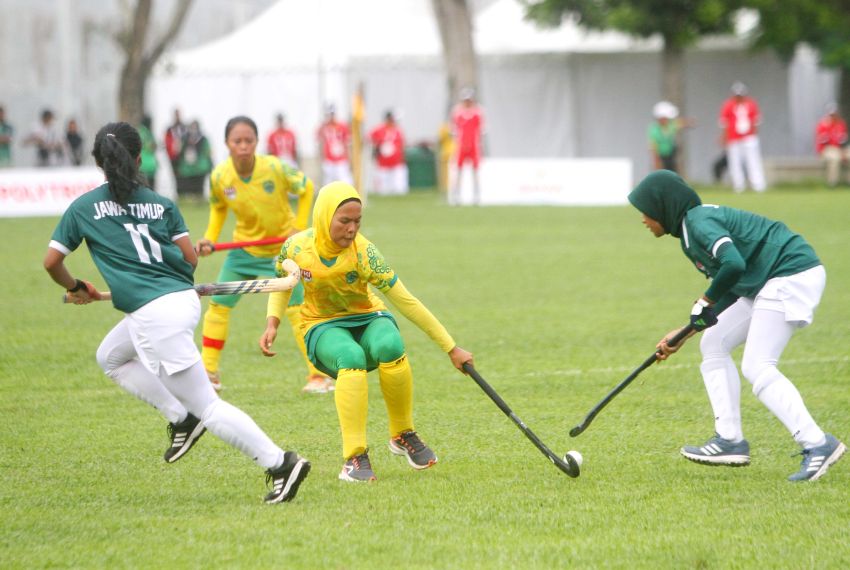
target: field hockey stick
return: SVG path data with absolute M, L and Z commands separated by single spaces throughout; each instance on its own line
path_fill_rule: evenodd
M 572 428 L 568 434 L 572 437 L 576 437 L 586 430 L 599 412 L 622 391 L 644 370 L 652 365 L 658 360 L 659 353 L 657 350 L 649 357 L 625 379 L 621 382 L 598 403 L 587 415 L 582 423 Z M 693 330 L 692 326 L 688 324 L 666 343 L 670 346 L 676 346 Z
M 300 269 L 295 262 L 286 258 L 283 262 L 283 267 L 288 273 L 287 277 L 252 280 L 195 284 L 194 289 L 201 296 L 226 295 L 236 295 L 277 292 L 291 290 L 297 285 L 300 279 Z M 112 300 L 111 291 L 101 292 L 100 300 L 105 301 Z M 68 303 L 70 298 L 67 292 L 63 297 L 63 303 Z
M 217 251 L 235 249 L 252 246 L 257 246 L 281 243 L 285 242 L 288 237 L 272 237 L 258 240 L 249 241 L 231 242 L 212 244 L 212 250 L 213 252 Z
M 580 475 L 580 466 L 573 456 L 568 454 L 562 459 L 551 451 L 533 432 L 511 409 L 507 404 L 484 379 L 469 362 L 463 364 L 463 369 L 479 386 L 501 410 L 506 415 L 512 420 L 523 433 L 553 464 L 570 477 L 575 478 Z

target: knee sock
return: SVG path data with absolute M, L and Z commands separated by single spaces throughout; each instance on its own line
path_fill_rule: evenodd
M 740 409 L 740 377 L 731 356 L 716 358 L 706 358 L 701 364 L 700 369 L 715 418 L 715 431 L 720 437 L 735 442 L 740 442 L 743 438 Z
M 413 383 L 412 370 L 405 355 L 391 363 L 380 363 L 379 368 L 380 384 L 388 413 L 390 437 L 394 437 L 405 431 L 414 430 L 412 415 L 413 403 Z
M 335 403 L 338 415 L 342 435 L 343 451 L 343 457 L 347 459 L 363 453 L 367 449 L 366 428 L 368 409 L 368 388 L 366 371 L 359 369 L 343 369 L 338 372 L 335 393 Z
M 163 384 L 158 377 L 151 372 L 136 358 L 116 367 L 104 370 L 105 374 L 123 389 L 132 395 L 156 408 L 169 423 L 180 423 L 187 417 L 188 411 Z
M 307 366 L 308 372 L 308 378 L 315 376 L 327 376 L 317 369 L 308 358 L 306 345 L 304 338 L 304 333 L 301 327 L 301 316 L 300 311 L 301 307 L 298 305 L 287 307 L 285 312 L 290 324 L 294 338 L 298 347 Z
M 797 443 L 806 448 L 816 447 L 825 443 L 825 434 L 816 423 L 808 411 L 798 390 L 776 367 L 771 367 L 764 370 L 753 383 L 753 391 L 758 398 L 785 426 L 791 433 Z
M 204 316 L 202 334 L 202 358 L 205 368 L 209 371 L 214 372 L 218 371 L 221 353 L 228 335 L 229 323 L 229 319 L 231 308 L 211 302 Z

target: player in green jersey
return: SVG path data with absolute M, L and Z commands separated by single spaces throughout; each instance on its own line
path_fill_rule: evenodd
M 274 486 L 264 501 L 274 503 L 292 500 L 311 465 L 296 453 L 279 448 L 246 413 L 219 398 L 209 382 L 193 337 L 200 317 L 200 301 L 193 287 L 193 274 L 197 260 L 184 220 L 174 203 L 142 185 L 138 168 L 142 141 L 136 129 L 126 123 L 108 123 L 96 135 L 92 153 L 98 166 L 104 170 L 107 182 L 76 199 L 64 213 L 52 237 L 43 265 L 53 280 L 65 288 L 74 304 L 87 304 L 101 295 L 90 283 L 73 278 L 63 259 L 86 241 L 91 256 L 110 289 L 114 306 L 126 315 L 106 336 L 97 351 L 97 359 L 106 374 L 130 394 L 154 406 L 167 419 L 172 442 L 164 457 L 169 464 L 184 456 L 206 429 L 265 468 Z
M 690 321 L 695 333 L 704 330 L 700 345 L 702 355 L 701 372 L 715 416 L 715 436 L 701 446 L 684 446 L 680 453 L 690 460 L 709 465 L 748 465 L 750 460 L 748 443 L 743 436 L 740 411 L 740 380 L 730 351 L 744 344 L 741 372 L 752 385 L 754 394 L 787 428 L 801 447 L 803 457 L 800 469 L 788 478 L 793 481 L 817 480 L 846 452 L 846 446 L 832 435 L 824 432 L 812 418 L 795 386 L 776 366 L 795 330 L 811 323 L 825 285 L 826 273 L 814 250 L 805 240 L 782 223 L 748 212 L 727 207 L 702 204 L 698 195 L 675 172 L 660 170 L 649 175 L 630 193 L 629 200 L 643 215 L 643 222 L 656 237 L 668 234 L 680 240 L 683 253 L 712 283 L 692 307 Z M 672 348 L 666 341 L 679 331 L 670 332 L 658 344 L 662 360 L 676 352 L 684 342 Z

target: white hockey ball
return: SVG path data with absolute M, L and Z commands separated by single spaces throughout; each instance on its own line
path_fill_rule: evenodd
M 579 466 L 581 466 L 583 462 L 583 457 L 580 452 L 575 450 L 570 450 L 572 451 L 568 451 L 564 458 L 564 462 L 568 462 L 568 457 L 572 457 Z

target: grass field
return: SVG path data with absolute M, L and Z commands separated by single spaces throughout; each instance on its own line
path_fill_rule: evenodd
M 416 473 L 386 449 L 386 415 L 375 375 L 370 375 L 370 442 L 378 483 L 359 486 L 339 482 L 340 440 L 332 396 L 302 396 L 303 366 L 288 335 L 281 338 L 277 359 L 263 359 L 255 345 L 264 325 L 264 296 L 246 297 L 235 312 L 222 366 L 224 397 L 249 413 L 276 441 L 309 457 L 314 467 L 293 504 L 265 506 L 262 470 L 209 434 L 182 461 L 168 466 L 160 458 L 167 445 L 164 421 L 151 409 L 128 396 L 101 373 L 93 357 L 100 340 L 121 316 L 108 305 L 67 306 L 40 264 L 56 219 L 0 219 L 0 266 L 8 273 L 0 300 L 0 565 L 4 568 L 372 568 L 850 568 L 850 459 L 846 458 L 815 484 L 791 484 L 784 479 L 800 465 L 793 439 L 745 386 L 742 398 L 745 432 L 752 449 L 752 466 L 742 469 L 707 468 L 678 457 L 679 446 L 712 436 L 712 416 L 699 374 L 695 340 L 669 361 L 648 369 L 575 440 L 567 432 L 604 395 L 650 354 L 658 337 L 685 323 L 691 303 L 706 286 L 671 238 L 653 239 L 633 208 L 448 208 L 431 192 L 370 200 L 362 232 L 376 242 L 409 288 L 441 319 L 461 346 L 475 353 L 477 368 L 529 426 L 557 453 L 578 448 L 585 457 L 581 478 L 569 479 L 548 462 L 472 381 L 452 369 L 447 357 L 411 323 L 400 321 L 416 377 L 416 427 L 441 458 L 437 467 Z M 741 207 L 783 220 L 810 239 L 828 269 L 828 286 L 813 326 L 798 333 L 785 352 L 782 369 L 796 383 L 818 423 L 844 441 L 850 440 L 850 255 L 847 250 L 850 191 L 794 188 L 755 195 L 704 189 L 703 201 Z M 75 275 L 104 285 L 83 248 L 67 260 Z M 207 224 L 205 207 L 187 205 L 183 211 L 196 240 Z M 223 258 L 202 259 L 196 280 L 213 281 Z

